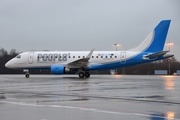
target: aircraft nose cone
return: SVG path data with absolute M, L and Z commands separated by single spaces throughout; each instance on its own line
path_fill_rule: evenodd
M 10 66 L 10 61 L 6 63 L 5 66 L 7 68 L 11 67 Z

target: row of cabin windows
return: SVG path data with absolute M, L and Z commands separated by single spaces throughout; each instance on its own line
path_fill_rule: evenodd
M 106 56 L 102 57 L 104 56 L 90 56 L 93 58 L 113 58 L 113 56 L 108 56 L 110 57 Z M 59 58 L 62 58 L 62 56 L 59 56 Z M 68 58 L 71 58 L 71 56 L 68 56 Z M 114 58 L 117 58 L 117 56 L 114 56 Z M 80 58 L 82 58 L 79 56 L 77 57 Z M 85 56 L 82 57 L 83 58 L 85 58 Z M 75 58 L 75 56 L 72 57 Z M 42 58 L 44 57 L 43 55 Z M 65 55 L 64 57 L 66 57 Z M 38 55 L 38 57 L 39 57 L 39 56 Z M 48 59 L 48 56 L 47 57 Z M 52 56 L 51 57 L 52 59 Z M 56 57 L 57 59 L 57 56 Z
M 93 58 L 113 58 L 113 56 L 103 56 L 105 57 L 101 56 L 90 56 Z M 114 56 L 114 58 L 117 58 L 117 56 Z M 81 58 L 79 55 L 78 58 Z M 85 58 L 85 56 L 81 57 L 84 58 Z M 71 56 L 68 57 L 71 58 Z M 72 57 L 75 58 L 75 56 Z

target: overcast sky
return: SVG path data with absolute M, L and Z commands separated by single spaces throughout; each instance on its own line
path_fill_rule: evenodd
M 118 43 L 122 45 L 117 50 L 127 50 L 140 44 L 144 39 L 162 19 L 172 19 L 167 39 L 167 42 L 173 42 L 174 44 L 171 48 L 171 52 L 175 53 L 175 58 L 180 59 L 179 50 L 180 52 L 180 0 L 0 0 L 0 47 L 1 47 L 9 51 L 13 48 L 20 52 L 32 50 L 73 50 L 89 51 L 94 48 L 97 50 L 115 50 L 114 43 Z M 165 47 L 166 51 L 169 48 Z

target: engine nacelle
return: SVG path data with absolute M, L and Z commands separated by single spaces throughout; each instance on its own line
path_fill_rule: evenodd
M 58 65 L 55 65 L 51 66 L 51 73 L 54 74 L 64 74 L 70 72 L 70 69 L 69 69 L 64 66 Z

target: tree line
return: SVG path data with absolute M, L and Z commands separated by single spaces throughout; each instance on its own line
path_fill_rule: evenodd
M 180 62 L 175 59 L 175 57 L 170 58 L 154 62 L 142 64 L 129 67 L 122 68 L 118 68 L 117 71 L 118 74 L 122 74 L 143 75 L 150 75 L 154 74 L 154 70 L 169 70 L 170 68 L 170 74 L 172 74 L 176 72 L 178 70 L 180 70 Z M 20 53 L 15 50 L 17 49 L 11 49 L 9 52 L 3 48 L 0 48 L 0 74 L 21 74 L 24 72 L 21 70 L 17 70 L 9 69 L 5 67 L 5 63 L 19 54 Z M 31 73 L 38 74 L 50 74 L 51 72 L 47 70 L 40 70 L 38 71 L 31 71 Z M 95 74 L 110 74 L 110 70 L 104 70 L 100 71 L 95 71 L 91 73 Z

